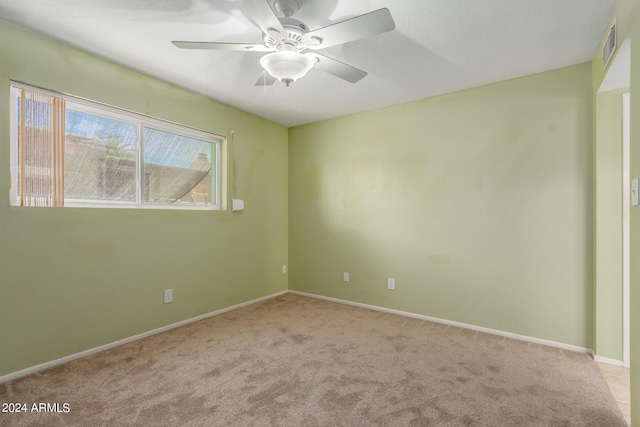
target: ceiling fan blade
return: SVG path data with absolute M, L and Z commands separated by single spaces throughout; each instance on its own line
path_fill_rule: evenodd
M 278 80 L 265 71 L 263 71 L 260 75 L 258 79 L 256 81 L 254 85 L 257 86 L 267 86 L 272 85 Z
M 278 18 L 267 1 L 268 0 L 242 0 L 242 4 L 244 9 L 250 17 L 262 31 L 265 34 L 281 39 L 286 37 L 287 33 L 278 19 Z
M 390 31 L 395 29 L 395 23 L 388 8 L 383 8 L 378 10 L 333 24 L 304 34 L 302 43 L 307 45 L 308 49 L 317 50 L 341 44 Z M 318 44 L 314 43 L 316 37 L 322 41 Z
M 185 41 L 173 41 L 172 43 L 177 47 L 183 49 L 196 49 L 215 50 L 236 51 L 253 52 L 251 51 L 260 52 L 267 52 L 272 50 L 264 45 L 256 44 L 234 43 L 205 42 Z
M 316 58 L 317 62 L 314 67 L 352 83 L 356 83 L 363 78 L 368 75 L 368 73 L 352 66 L 320 54 L 313 52 L 315 53 L 306 53 L 306 55 L 310 55 Z

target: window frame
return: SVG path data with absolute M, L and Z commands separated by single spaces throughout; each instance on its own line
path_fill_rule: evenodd
M 135 184 L 136 192 L 135 201 L 114 201 L 64 198 L 64 207 L 113 208 L 178 210 L 221 210 L 221 144 L 225 137 L 217 134 L 119 108 L 93 101 L 32 86 L 18 82 L 10 81 L 10 171 L 11 175 L 10 202 L 12 206 L 20 206 L 16 183 L 19 175 L 17 106 L 20 89 L 34 91 L 63 99 L 67 102 L 65 109 L 107 118 L 136 126 L 136 180 Z M 144 201 L 144 132 L 146 128 L 152 129 L 206 142 L 211 143 L 212 177 L 214 184 L 211 188 L 212 193 L 211 204 L 182 204 L 150 203 Z

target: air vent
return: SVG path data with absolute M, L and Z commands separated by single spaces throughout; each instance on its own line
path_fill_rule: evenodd
M 606 68 L 610 61 L 617 47 L 617 16 L 612 25 L 609 29 L 603 48 L 603 60 L 604 68 Z

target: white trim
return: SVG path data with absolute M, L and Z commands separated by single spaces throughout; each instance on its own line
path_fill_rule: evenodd
M 615 359 L 594 355 L 594 360 L 595 362 L 607 364 L 615 366 L 623 367 L 624 365 L 622 361 Z
M 457 327 L 505 337 L 566 350 L 581 353 L 592 354 L 592 350 L 587 348 L 553 341 L 536 338 L 493 329 L 442 319 L 413 313 L 366 304 L 319 295 L 290 290 L 287 292 L 297 295 L 309 297 L 363 308 L 414 318 Z
M 288 293 L 323 300 L 404 316 L 491 334 L 533 343 L 540 344 L 575 352 L 592 354 L 592 350 L 582 347 L 501 331 L 423 315 L 392 309 L 345 300 L 297 291 L 285 290 L 198 316 L 113 342 L 24 369 L 0 377 L 0 384 L 9 381 L 29 375 L 81 358 L 104 351 L 185 325 L 232 311 L 244 307 L 271 299 Z M 595 356 L 596 361 L 621 366 L 621 362 L 599 356 Z
M 630 183 L 631 179 L 630 170 L 630 101 L 630 93 L 624 93 L 622 96 L 623 129 L 622 142 L 622 197 L 623 201 L 622 206 L 622 239 L 623 243 L 622 252 L 622 279 L 623 295 L 622 302 L 623 322 L 622 326 L 623 336 L 623 366 L 630 367 L 630 267 L 631 263 L 630 258 L 630 210 L 631 200 Z
M 119 201 L 99 201 L 76 199 L 65 199 L 65 208 L 105 208 L 110 209 L 114 208 L 121 209 L 137 209 L 146 210 L 150 209 L 173 210 L 198 210 L 211 211 L 220 210 L 218 205 L 211 204 L 175 204 L 169 205 L 160 203 L 156 204 L 146 203 L 148 204 L 137 204 L 136 201 L 127 202 Z
M 288 291 L 286 290 L 249 301 L 228 307 L 195 317 L 139 334 L 100 346 L 34 366 L 2 376 L 0 376 L 0 384 L 9 381 L 35 373 L 81 358 L 107 350 L 163 332 L 195 322 L 229 312 L 243 307 L 261 302 L 286 294 Z
M 145 128 L 143 125 L 137 124 L 137 133 L 136 156 L 136 181 L 135 185 L 136 191 L 136 199 L 135 201 L 136 207 L 143 207 L 145 194 L 144 193 L 145 172 L 144 149 L 145 142 L 144 133 Z
M 214 150 L 211 154 L 215 153 L 215 162 L 213 158 L 210 164 L 215 165 L 215 181 L 216 185 L 212 185 L 212 192 L 215 192 L 215 198 L 212 198 L 212 203 L 215 201 L 214 205 L 216 206 L 218 210 L 222 210 L 221 199 L 220 195 L 223 187 L 221 171 L 222 163 L 221 150 L 222 140 L 220 143 L 214 144 Z

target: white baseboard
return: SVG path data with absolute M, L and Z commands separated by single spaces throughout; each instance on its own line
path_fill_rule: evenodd
M 288 292 L 292 294 L 320 299 L 343 304 L 404 316 L 467 329 L 500 336 L 543 345 L 580 353 L 592 354 L 592 350 L 587 348 L 553 341 L 536 338 L 473 325 L 418 314 L 366 304 L 319 295 L 296 291 L 289 290 Z
M 274 298 L 287 293 L 289 291 L 285 290 L 280 292 L 235 305 L 218 310 L 152 330 L 97 347 L 93 348 L 34 366 L 2 376 L 0 376 L 0 384 L 9 381 L 60 365 L 71 361 L 107 350 L 138 340 L 182 326 L 201 320 L 212 317 L 250 305 Z
M 496 335 L 528 342 L 550 346 L 575 352 L 592 354 L 592 350 L 586 348 L 563 343 L 535 338 L 463 323 L 387 308 L 303 292 L 290 290 L 280 292 L 228 307 L 139 334 L 117 341 L 27 368 L 0 377 L 0 384 L 9 381 L 60 365 L 71 361 L 107 350 L 160 333 L 201 320 L 229 312 L 250 305 L 271 299 L 287 293 L 319 299 L 378 311 L 410 317 Z M 608 363 L 613 365 L 622 366 L 622 361 L 597 356 L 593 357 L 597 362 Z
M 624 366 L 623 361 L 615 359 L 603 357 L 602 356 L 594 355 L 594 359 L 596 362 L 603 363 L 615 366 L 623 367 Z

